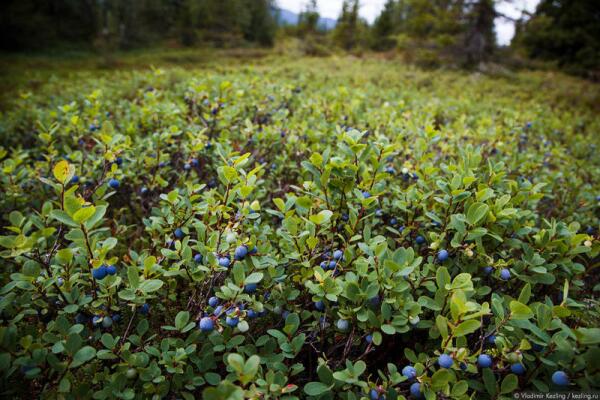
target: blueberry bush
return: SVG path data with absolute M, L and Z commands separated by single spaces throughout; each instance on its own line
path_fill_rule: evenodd
M 599 224 L 600 212 L 600 147 L 599 87 L 574 79 L 540 72 L 491 77 L 457 72 L 426 72 L 390 63 L 341 58 L 328 60 L 284 61 L 198 69 L 160 68 L 54 74 L 16 88 L 0 117 L 0 185 L 2 285 L 0 296 L 0 365 L 2 396 L 14 398 L 175 399 L 501 399 L 518 390 L 590 390 L 600 388 Z

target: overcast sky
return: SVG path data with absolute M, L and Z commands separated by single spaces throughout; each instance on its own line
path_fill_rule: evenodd
M 521 10 L 533 11 L 540 0 L 513 0 L 509 2 L 502 2 L 498 7 L 499 11 L 513 18 L 518 18 L 521 14 Z M 386 0 L 360 0 L 361 7 L 360 13 L 367 21 L 372 22 L 380 12 Z M 321 16 L 335 19 L 339 16 L 343 0 L 317 0 L 317 2 Z M 496 30 L 499 44 L 508 44 L 514 35 L 514 23 L 499 18 L 496 22 Z M 307 0 L 275 0 L 280 7 L 298 13 L 306 6 Z

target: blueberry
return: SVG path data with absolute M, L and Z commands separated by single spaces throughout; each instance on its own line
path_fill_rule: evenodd
M 349 322 L 348 321 L 343 319 L 339 319 L 336 323 L 337 328 L 341 331 L 344 331 L 348 330 L 349 326 Z
M 344 213 L 341 215 L 341 219 L 346 222 L 349 220 L 349 215 L 347 213 Z
M 370 305 L 374 307 L 379 306 L 381 302 L 381 300 L 379 296 L 374 296 L 368 300 Z
M 482 354 L 478 356 L 478 363 L 479 367 L 483 368 L 487 368 L 491 367 L 492 363 L 492 359 L 489 355 L 485 354 Z
M 61 277 L 60 276 L 57 280 L 57 284 L 58 286 L 62 286 L 64 283 L 64 279 Z
M 199 253 L 194 256 L 194 262 L 199 263 L 197 264 L 202 263 L 203 258 L 202 254 Z
M 250 255 L 254 255 L 258 253 L 258 249 L 256 245 L 254 246 L 253 247 L 253 248 L 249 250 L 248 254 Z
M 191 165 L 189 163 L 185 163 L 183 167 L 184 170 L 187 171 L 191 170 Z
M 328 267 L 329 263 L 327 261 L 323 261 L 320 263 L 320 267 L 324 270 L 326 270 Z
M 381 209 L 376 209 L 375 214 L 378 217 L 382 217 L 383 215 L 383 210 Z
M 340 260 L 343 256 L 343 251 L 341 250 L 335 250 L 333 254 L 333 259 L 338 260 Z
M 438 363 L 441 368 L 449 368 L 453 365 L 453 361 L 452 357 L 446 354 L 442 354 L 438 359 Z
M 150 308 L 149 304 L 145 303 L 141 306 L 140 311 L 143 315 L 145 315 L 149 314 L 150 310 Z
M 443 262 L 447 260 L 449 256 L 448 251 L 446 250 L 440 250 L 438 253 L 437 257 L 440 262 Z
M 289 316 L 290 312 L 286 310 L 284 310 L 281 314 L 283 319 L 285 320 Z
M 123 159 L 120 157 L 116 157 L 115 162 L 118 166 L 121 166 L 123 162 Z
M 366 199 L 370 198 L 371 196 L 371 194 L 367 191 L 363 191 L 362 194 L 363 198 Z
M 199 322 L 198 326 L 201 331 L 204 332 L 211 332 L 214 328 L 214 321 L 209 317 L 203 317 Z
M 516 363 L 511 365 L 511 370 L 514 374 L 519 375 L 520 375 L 524 374 L 525 370 L 525 367 L 520 363 Z
M 209 298 L 208 303 L 209 306 L 214 308 L 215 307 L 219 304 L 219 299 L 215 296 L 213 296 Z
M 391 218 L 389 222 L 390 225 L 395 226 L 397 223 L 398 222 L 396 218 Z
M 146 195 L 149 191 L 149 189 L 148 188 L 144 186 L 145 187 L 142 187 L 140 191 L 141 195 Z
M 111 327 L 113 323 L 113 321 L 111 317 L 109 316 L 105 316 L 102 321 L 102 326 L 107 329 Z
M 248 255 L 248 250 L 247 246 L 243 245 L 239 246 L 235 249 L 235 251 L 234 256 L 236 260 L 241 260 L 246 257 L 247 253 Z
M 417 236 L 416 239 L 416 243 L 419 245 L 421 245 L 425 243 L 426 241 L 424 237 L 422 236 Z
M 485 266 L 483 269 L 483 270 L 486 275 L 490 275 L 493 271 L 493 267 L 489 266 Z
M 112 316 L 112 318 L 113 322 L 117 322 L 120 321 L 121 317 L 120 314 L 117 313 Z
M 113 178 L 111 178 L 108 183 L 111 188 L 114 189 L 118 189 L 120 185 L 119 181 L 117 179 Z
M 257 289 L 257 284 L 255 283 L 248 283 L 250 284 L 246 284 L 244 288 L 244 292 L 249 293 L 254 293 Z
M 494 335 L 490 335 L 487 339 L 488 343 L 493 344 L 495 344 L 496 340 L 496 336 Z
M 237 317 L 233 317 L 227 316 L 225 321 L 228 326 L 233 327 L 237 326 L 239 322 L 239 318 Z
M 75 175 L 71 178 L 70 182 L 71 184 L 75 184 L 79 183 L 79 176 Z
M 324 301 L 320 300 L 314 303 L 314 305 L 316 310 L 320 311 L 324 311 L 325 307 Z
M 191 166 L 196 167 L 200 166 L 199 165 L 199 160 L 196 158 L 192 158 L 190 161 Z
M 223 310 L 223 306 L 222 305 L 218 305 L 213 312 L 213 315 L 216 316 L 220 316 L 222 314 Z
M 406 377 L 410 380 L 412 380 L 417 377 L 417 372 L 415 368 L 411 365 L 407 365 L 409 366 L 405 366 L 402 370 L 402 375 Z
M 331 270 L 335 269 L 336 265 L 337 265 L 336 261 L 333 261 L 333 260 L 329 262 L 329 269 Z
M 541 352 L 544 348 L 545 347 L 537 343 L 533 343 L 532 345 L 532 349 L 537 352 Z
M 117 274 L 117 267 L 114 265 L 110 265 L 106 267 L 106 271 L 108 275 L 113 275 Z
M 500 276 L 502 280 L 509 280 L 511 278 L 511 274 L 509 270 L 507 269 L 502 269 L 500 272 Z
M 259 315 L 260 314 L 250 308 L 247 312 L 247 314 L 248 318 L 252 318 L 250 319 L 257 318 Z
M 219 257 L 218 262 L 219 266 L 224 267 L 228 267 L 230 264 L 230 259 L 227 257 Z
M 552 374 L 552 381 L 555 385 L 560 386 L 568 386 L 569 384 L 569 379 L 567 374 L 563 371 L 557 371 Z
M 97 280 L 101 280 L 105 278 L 107 274 L 107 268 L 105 265 L 101 265 L 101 266 L 97 268 L 92 270 L 92 274 L 93 278 Z
M 102 321 L 101 322 L 102 318 L 99 316 L 94 316 L 92 319 L 92 324 L 95 326 L 99 325 Z
M 379 394 L 377 390 L 373 388 L 373 389 L 370 390 L 369 395 L 371 400 L 378 400 L 379 398 Z
M 373 336 L 370 334 L 369 334 L 365 337 L 365 341 L 370 344 L 371 342 L 372 344 Z
M 415 398 L 421 398 L 422 396 L 421 390 L 421 386 L 419 382 L 414 382 L 410 387 L 410 394 Z

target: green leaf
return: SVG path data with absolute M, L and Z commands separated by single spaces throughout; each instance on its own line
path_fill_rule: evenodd
M 73 220 L 76 222 L 81 224 L 93 216 L 97 209 L 93 206 L 86 206 L 88 207 L 83 207 L 76 211 L 74 215 L 73 216 Z
M 323 210 L 316 215 L 312 215 L 309 217 L 310 221 L 318 225 L 324 224 L 324 223 L 328 222 L 333 214 L 333 212 L 329 210 Z
M 475 225 L 487 214 L 489 210 L 489 206 L 486 204 L 477 202 L 470 205 L 466 215 L 467 222 L 471 225 Z
M 138 289 L 145 293 L 150 293 L 156 291 L 160 289 L 164 283 L 163 281 L 156 279 L 151 279 L 153 280 L 148 280 L 142 281 Z
M 453 330 L 454 337 L 461 337 L 476 331 L 481 326 L 481 322 L 478 320 L 473 319 L 462 322 Z
M 53 169 L 53 174 L 56 180 L 64 185 L 70 181 L 73 177 L 75 173 L 75 167 L 65 160 L 63 160 L 56 163 Z
M 329 391 L 331 387 L 321 382 L 310 382 L 304 386 L 304 391 L 307 395 L 312 396 L 318 396 Z
M 254 272 L 245 278 L 244 282 L 246 283 L 244 284 L 256 283 L 260 282 L 263 278 L 264 274 L 260 272 Z
M 516 375 L 514 374 L 508 374 L 503 380 L 501 384 L 501 393 L 504 394 L 513 392 L 518 386 L 518 379 Z
M 96 350 L 90 346 L 85 346 L 77 351 L 73 357 L 73 360 L 68 368 L 75 368 L 80 366 L 94 358 L 96 354 Z
M 511 301 L 509 305 L 511 313 L 511 318 L 516 320 L 527 319 L 533 318 L 534 314 L 530 308 L 526 305 L 518 301 Z
M 190 315 L 188 311 L 181 311 L 176 315 L 175 320 L 175 326 L 178 330 L 182 331 L 181 330 L 186 327 L 187 322 L 189 321 Z

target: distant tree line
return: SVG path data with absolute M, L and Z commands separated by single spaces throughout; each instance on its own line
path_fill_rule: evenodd
M 191 45 L 202 42 L 218 45 L 239 45 L 243 42 L 251 42 L 267 46 L 272 45 L 275 37 L 276 22 L 272 12 L 273 0 L 46 0 L 3 0 L 0 6 L 0 50 L 21 50 L 44 49 L 63 45 L 100 46 L 126 49 L 155 44 L 160 41 L 171 40 L 183 45 Z
M 24 50 L 52 48 L 67 44 L 104 49 L 127 49 L 158 44 L 170 41 L 179 45 L 243 46 L 249 43 L 264 46 L 272 46 L 279 28 L 282 36 L 291 35 L 300 38 L 307 54 L 322 55 L 338 49 L 346 51 L 400 51 L 424 64 L 450 63 L 471 66 L 494 59 L 499 51 L 493 26 L 498 18 L 509 18 L 498 11 L 499 3 L 512 0 L 387 0 L 380 14 L 371 26 L 359 16 L 361 0 L 344 0 L 335 28 L 331 32 L 318 25 L 320 18 L 316 0 L 307 0 L 306 8 L 300 13 L 297 26 L 277 27 L 277 0 L 4 0 L 0 5 L 0 50 Z M 553 61 L 560 67 L 579 73 L 600 72 L 600 0 L 541 0 L 535 12 L 516 21 L 516 33 L 512 48 L 530 58 Z

